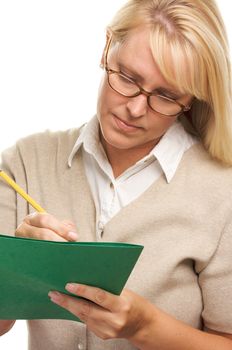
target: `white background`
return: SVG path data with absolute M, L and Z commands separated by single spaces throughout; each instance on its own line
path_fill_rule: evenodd
M 101 77 L 101 71 L 99 65 L 105 37 L 105 28 L 115 12 L 125 1 L 117 0 L 80 1 L 76 0 L 0 0 L 0 140 L 0 151 L 13 144 L 19 138 L 29 134 L 47 129 L 58 130 L 78 126 L 89 119 L 95 112 L 98 85 Z M 18 321 L 13 329 L 7 334 L 0 338 L 0 350 L 10 350 L 14 349 L 23 350 L 27 348 L 27 333 L 24 321 Z M 230 41 L 232 42 L 231 5 L 229 0 L 218 0 L 227 28 Z

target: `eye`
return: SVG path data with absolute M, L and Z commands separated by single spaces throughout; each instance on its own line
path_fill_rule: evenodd
M 156 95 L 156 99 L 157 98 L 161 101 L 166 104 L 171 104 L 175 103 L 175 99 L 172 98 L 164 95 L 158 94 L 160 95 Z
M 159 94 L 160 97 L 168 100 L 174 100 L 174 98 L 166 94 L 160 93 L 162 94 Z
M 128 77 L 123 74 L 119 74 L 119 77 L 122 82 L 128 84 L 135 84 L 135 83 L 132 79 Z
M 172 94 L 169 94 L 168 91 L 164 91 L 161 89 L 157 89 L 158 94 L 161 98 L 168 99 L 172 101 L 176 101 L 176 100 L 180 99 L 181 96 L 177 96 L 176 94 L 176 96 Z

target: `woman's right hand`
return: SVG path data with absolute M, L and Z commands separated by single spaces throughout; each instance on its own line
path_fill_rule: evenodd
M 12 328 L 16 321 L 14 320 L 0 320 L 0 336 L 1 336 L 6 333 Z
M 78 241 L 78 235 L 76 232 L 76 228 L 74 224 L 70 221 L 66 220 L 60 221 L 52 215 L 47 213 L 39 213 L 35 212 L 35 213 L 27 215 L 24 219 L 22 223 L 16 228 L 15 235 L 18 237 L 30 238 L 42 240 L 57 241 Z

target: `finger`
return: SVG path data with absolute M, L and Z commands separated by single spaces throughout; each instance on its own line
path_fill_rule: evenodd
M 71 220 L 66 219 L 61 221 L 64 225 L 66 225 L 70 230 L 74 231 L 77 231 L 77 229 L 75 225 Z
M 86 300 L 80 299 L 55 291 L 51 291 L 48 293 L 48 297 L 49 295 L 51 301 L 60 306 L 64 308 L 73 314 L 81 320 L 87 324 L 89 321 L 99 319 L 99 315 L 98 317 L 96 317 L 96 313 L 98 315 L 99 311 L 104 310 L 99 308 L 99 306 L 93 303 Z
M 58 235 L 69 241 L 77 241 L 78 239 L 78 234 L 70 229 L 70 222 L 68 226 L 67 223 L 59 221 L 59 220 L 52 215 L 47 213 L 34 213 L 31 215 L 29 215 L 25 217 L 24 222 L 25 222 L 29 225 L 34 226 L 40 228 L 45 228 L 50 230 L 54 232 Z M 72 228 L 75 227 L 73 223 Z
M 33 226 L 27 224 L 27 223 L 24 222 L 18 226 L 15 232 L 16 237 L 32 238 L 34 239 L 45 240 L 54 241 L 67 242 L 67 240 L 62 237 L 58 235 L 54 232 L 48 229 L 40 228 Z
M 75 225 L 72 221 L 68 220 L 63 220 L 61 223 L 67 227 L 67 233 L 66 238 L 70 241 L 77 241 L 79 240 L 79 236 L 77 232 L 77 229 Z
M 121 304 L 120 297 L 110 293 L 102 289 L 94 287 L 81 284 L 72 283 L 68 283 L 67 285 L 66 283 L 65 289 L 71 293 L 84 298 L 91 301 L 96 304 L 112 312 L 114 312 L 118 310 Z
M 73 314 L 86 324 L 89 330 L 90 330 L 103 339 L 109 339 L 114 338 L 119 336 L 121 331 L 122 326 L 122 322 L 120 318 L 118 318 L 117 314 L 103 308 L 90 301 L 85 300 L 66 295 L 56 291 L 52 291 L 47 294 L 52 302 L 67 310 Z

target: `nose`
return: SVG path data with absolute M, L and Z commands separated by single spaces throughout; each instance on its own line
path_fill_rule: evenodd
M 148 105 L 147 102 L 147 96 L 141 94 L 137 96 L 129 99 L 127 103 L 127 107 L 130 113 L 131 117 L 133 117 L 137 118 L 142 116 L 146 114 L 147 112 Z

